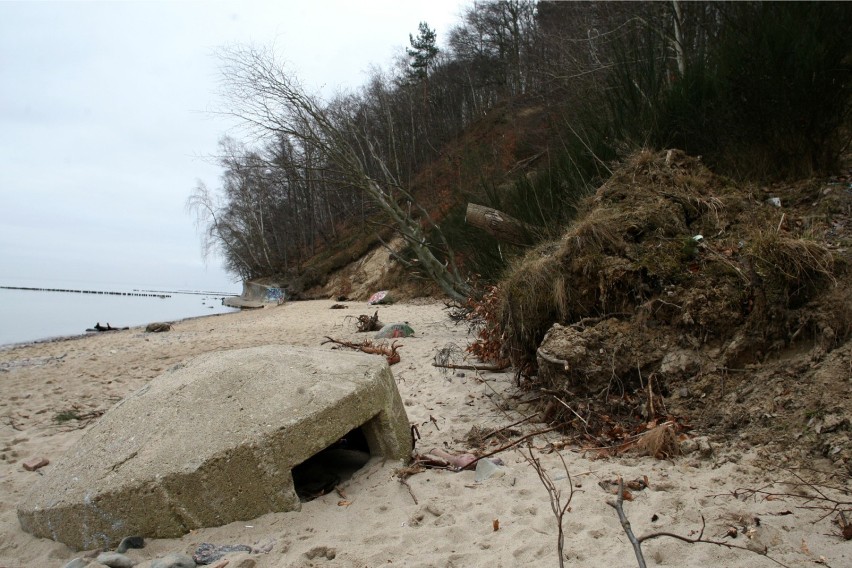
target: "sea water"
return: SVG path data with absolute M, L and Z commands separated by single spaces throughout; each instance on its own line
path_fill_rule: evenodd
M 171 322 L 181 319 L 238 311 L 222 305 L 222 298 L 235 293 L 183 290 L 171 290 L 167 287 L 145 288 L 87 285 L 75 284 L 67 288 L 53 284 L 44 288 L 81 290 L 89 293 L 13 289 L 1 288 L 5 286 L 23 287 L 20 283 L 8 284 L 0 281 L 0 346 L 52 338 L 85 334 L 87 328 L 92 328 L 98 323 L 115 327 L 131 327 L 156 322 Z M 28 283 L 26 287 L 41 288 L 38 284 Z

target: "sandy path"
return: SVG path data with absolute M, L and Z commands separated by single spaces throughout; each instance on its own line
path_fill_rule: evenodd
M 272 545 L 271 553 L 233 555 L 229 567 L 286 567 L 463 566 L 504 567 L 535 565 L 556 566 L 556 529 L 547 492 L 519 451 L 506 451 L 500 456 L 507 465 L 500 475 L 477 484 L 473 472 L 428 471 L 409 478 L 410 490 L 392 476 L 396 464 L 372 463 L 345 486 L 348 505 L 335 493 L 305 504 L 301 512 L 270 514 L 255 520 L 195 531 L 179 539 L 151 540 L 145 548 L 127 553 L 145 568 L 153 559 L 171 552 L 193 552 L 199 543 Z M 22 461 L 39 455 L 54 461 L 86 431 L 77 420 L 57 425 L 55 415 L 73 408 L 80 414 L 105 410 L 171 366 L 204 352 L 274 343 L 319 347 L 325 335 L 357 341 L 364 338 L 345 317 L 374 311 L 363 304 L 351 303 L 349 310 L 330 310 L 331 301 L 313 301 L 178 322 L 170 333 L 148 334 L 140 328 L 76 339 L 0 350 L 0 418 L 0 568 L 60 567 L 79 554 L 60 544 L 26 535 L 19 527 L 14 507 L 38 473 L 23 470 Z M 642 457 L 591 461 L 568 449 L 564 453 L 577 490 L 564 521 L 566 566 L 636 566 L 635 557 L 599 482 L 622 474 L 627 480 L 648 475 L 651 486 L 625 506 L 637 534 L 663 529 L 685 535 L 700 528 L 702 514 L 707 521 L 706 536 L 721 539 L 729 526 L 754 529 L 730 543 L 763 550 L 789 566 L 812 566 L 822 555 L 835 568 L 852 565 L 852 544 L 830 534 L 838 530 L 828 519 L 812 525 L 820 514 L 798 508 L 796 501 L 737 500 L 729 494 L 737 488 L 760 486 L 784 473 L 760 471 L 750 454 L 718 448 L 712 457 L 686 456 L 671 462 Z M 521 419 L 510 373 L 444 373 L 430 365 L 437 349 L 449 343 L 467 344 L 467 329 L 453 326 L 438 302 L 379 307 L 380 319 L 386 323 L 408 321 L 417 335 L 400 341 L 402 361 L 392 368 L 411 422 L 419 427 L 421 452 L 433 447 L 466 451 L 465 436 L 473 425 L 492 430 Z M 778 565 L 753 553 L 659 539 L 643 545 L 648 565 L 757 567 Z M 536 453 L 565 496 L 569 488 L 556 454 Z M 535 446 L 542 449 L 558 435 L 535 437 Z M 531 422 L 519 428 L 524 434 L 545 427 Z M 760 517 L 760 527 L 753 527 L 753 516 Z

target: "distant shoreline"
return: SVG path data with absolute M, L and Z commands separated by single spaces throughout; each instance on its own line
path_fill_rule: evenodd
M 232 312 L 234 308 L 224 305 L 223 300 L 232 297 L 231 293 L 202 293 L 198 291 L 166 292 L 167 288 L 148 289 L 116 287 L 97 283 L 75 283 L 6 282 L 0 285 L 0 348 L 9 345 L 24 345 L 36 342 L 62 341 L 72 338 L 86 336 L 85 330 L 96 327 L 97 323 L 119 328 L 143 326 L 153 322 L 171 322 L 191 318 Z
M 58 343 L 83 339 L 99 335 L 103 332 L 84 332 L 77 334 L 53 336 L 13 343 L 0 344 L 0 352 L 11 349 L 22 347 Z M 217 313 L 167 320 L 167 323 L 178 323 L 188 321 L 238 314 L 240 310 L 223 313 Z M 131 332 L 145 327 L 151 323 L 157 323 L 152 321 L 147 323 L 130 326 L 125 330 L 114 330 L 117 331 L 126 331 Z

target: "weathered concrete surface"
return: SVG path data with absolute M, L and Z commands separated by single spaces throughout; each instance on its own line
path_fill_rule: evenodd
M 23 530 L 80 549 L 114 545 L 130 534 L 161 538 L 178 537 L 193 529 L 255 518 L 267 512 L 297 510 L 301 507 L 293 486 L 291 468 L 325 448 L 356 427 L 361 426 L 373 455 L 406 460 L 412 451 L 409 424 L 390 369 L 382 358 L 361 354 L 283 346 L 267 346 L 208 354 L 167 372 L 111 409 L 35 484 L 17 512 Z
M 285 292 L 280 287 L 262 284 L 255 282 L 248 281 L 243 283 L 243 291 L 241 296 L 234 296 L 223 298 L 223 305 L 238 308 L 262 308 L 268 303 L 276 303 L 287 299 Z
M 241 296 L 231 296 L 223 299 L 222 304 L 229 307 L 244 309 L 255 309 L 264 308 L 266 304 L 264 302 L 260 301 L 247 300 Z

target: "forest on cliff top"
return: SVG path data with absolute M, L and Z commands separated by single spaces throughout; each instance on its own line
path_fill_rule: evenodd
M 327 100 L 304 90 L 271 49 L 235 46 L 220 53 L 227 113 L 240 118 L 251 134 L 250 142 L 222 138 L 220 162 L 225 171 L 219 188 L 198 186 L 189 201 L 205 233 L 207 246 L 222 253 L 229 270 L 245 280 L 269 276 L 297 294 L 324 282 L 328 274 L 399 234 L 406 244 L 395 256 L 406 274 L 416 274 L 458 300 L 499 279 L 512 259 L 526 250 L 464 224 L 465 207 L 472 202 L 499 209 L 530 227 L 530 244 L 559 236 L 575 216 L 578 202 L 609 178 L 618 164 L 639 149 L 677 148 L 702 159 L 714 172 L 742 180 L 791 179 L 835 171 L 848 142 L 852 11 L 842 3 L 603 2 L 585 3 L 508 0 L 471 4 L 454 27 L 440 34 L 425 22 L 408 34 L 410 48 L 386 69 L 376 67 L 363 87 Z

